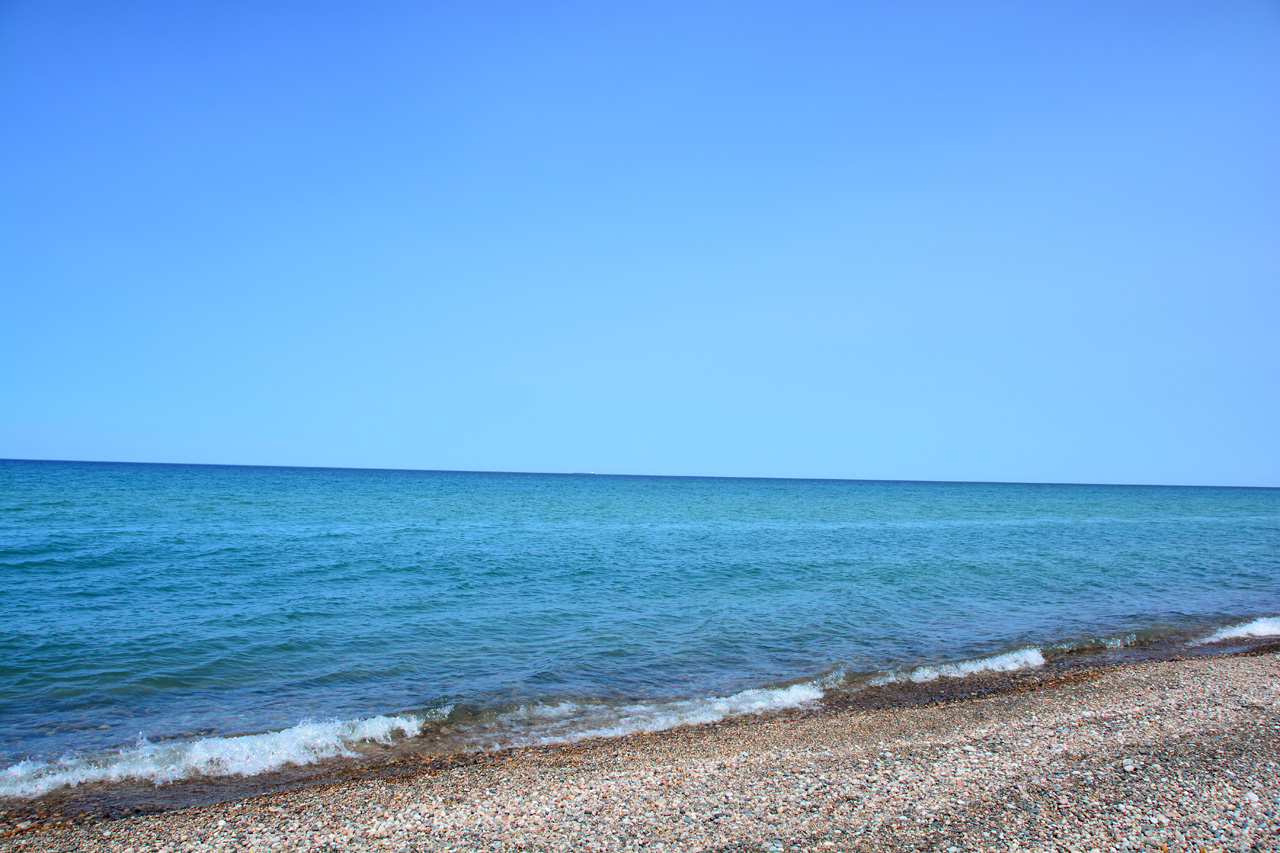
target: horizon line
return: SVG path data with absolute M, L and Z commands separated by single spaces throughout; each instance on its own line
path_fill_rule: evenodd
M 581 472 L 527 471 L 337 466 L 313 465 L 281 465 L 232 463 L 158 462 L 114 460 L 30 459 L 0 457 L 0 462 L 27 462 L 104 465 L 141 465 L 333 471 L 356 471 L 412 473 L 486 474 L 537 476 L 661 478 L 700 479 L 765 480 L 808 482 L 889 483 L 975 485 L 1080 486 L 1101 486 L 1155 488 L 1220 488 L 1277 490 L 1280 486 L 1157 483 L 1043 482 L 1034 481 L 890 479 L 823 477 L 805 477 L 685 474 L 650 474 Z

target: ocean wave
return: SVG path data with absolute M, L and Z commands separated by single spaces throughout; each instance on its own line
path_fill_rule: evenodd
M 1086 639 L 1069 640 L 1052 644 L 1043 648 L 1042 652 L 1051 659 L 1081 653 L 1088 653 L 1102 651 L 1112 651 L 1132 646 L 1138 644 L 1139 638 L 1137 633 L 1131 633 L 1121 636 L 1098 636 Z
M 137 745 L 114 754 L 89 757 L 67 757 L 49 762 L 26 760 L 0 771 L 0 797 L 35 798 L 57 789 L 95 783 L 146 781 L 159 785 L 199 776 L 253 776 L 291 765 L 308 765 L 333 757 L 357 755 L 351 748 L 360 743 L 392 744 L 395 740 L 422 735 L 431 723 L 444 723 L 451 708 L 432 713 L 325 722 L 305 722 L 284 730 L 259 734 L 205 738 L 193 741 L 153 743 L 141 738 Z M 471 723 L 449 722 L 451 745 L 480 750 L 574 742 L 594 738 L 617 737 L 805 706 L 823 697 L 829 677 L 778 688 L 749 689 L 730 695 L 639 704 L 610 705 L 568 701 L 527 704 Z
M 141 738 L 136 746 L 111 755 L 88 758 L 67 757 L 51 762 L 25 760 L 0 771 L 0 797 L 37 797 L 56 789 L 100 782 L 150 781 L 158 785 L 196 776 L 252 776 L 290 765 L 308 765 L 330 757 L 355 755 L 351 747 L 360 743 L 391 744 L 394 740 L 418 735 L 430 715 L 404 715 L 324 722 L 304 722 L 287 729 L 259 734 L 204 738 L 194 741 L 153 743 Z
M 961 678 L 984 672 L 1005 672 L 1038 667 L 1047 663 L 1040 649 L 1029 647 L 996 655 L 944 664 L 919 666 L 912 669 L 885 673 L 870 680 L 867 686 L 879 686 L 892 683 L 914 682 L 919 683 L 931 681 L 941 678 Z
M 0 770 L 0 797 L 37 797 L 62 787 L 136 780 L 163 784 L 197 776 L 253 776 L 291 765 L 310 765 L 333 757 L 357 755 L 353 747 L 361 743 L 391 744 L 400 738 L 433 737 L 432 726 L 443 726 L 437 733 L 446 749 L 485 750 L 570 743 L 589 739 L 620 737 L 808 706 L 822 699 L 828 689 L 873 687 L 896 683 L 922 683 L 944 678 L 963 678 L 987 672 L 1009 672 L 1037 668 L 1064 652 L 1093 648 L 1117 649 L 1135 644 L 1138 638 L 1133 634 L 1035 647 L 1030 646 L 983 657 L 895 670 L 847 680 L 843 668 L 789 686 L 748 689 L 730 695 L 626 704 L 570 700 L 534 702 L 461 719 L 450 715 L 451 707 L 423 713 L 306 723 L 268 733 L 153 743 L 141 738 L 136 746 L 108 756 L 69 757 L 47 762 L 27 760 Z M 1226 639 L 1280 635 L 1280 617 L 1265 617 L 1221 629 L 1195 642 L 1203 645 Z
M 1280 617 L 1261 617 L 1250 621 L 1225 627 L 1197 641 L 1194 645 L 1201 645 L 1213 643 L 1229 639 L 1236 639 L 1260 637 L 1280 636 Z
M 655 732 L 687 725 L 705 724 L 750 714 L 761 714 L 809 705 L 823 697 L 827 679 L 817 679 L 779 688 L 748 689 L 728 696 L 621 705 L 601 705 L 566 702 L 527 705 L 500 715 L 495 721 L 495 729 L 488 735 L 477 733 L 470 738 L 474 747 L 491 748 L 569 743 L 594 738 L 618 737 L 645 732 Z

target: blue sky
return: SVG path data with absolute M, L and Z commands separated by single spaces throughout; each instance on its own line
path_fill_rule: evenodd
M 859 478 L 1280 485 L 1280 6 L 1270 2 L 748 3 L 91 3 L 10 0 L 0 12 L 0 457 L 417 468 Z

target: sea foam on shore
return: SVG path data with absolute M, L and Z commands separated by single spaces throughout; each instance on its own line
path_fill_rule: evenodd
M 1029 647 L 991 656 L 951 663 L 916 667 L 906 671 L 889 673 L 873 678 L 868 682 L 869 686 L 878 686 L 898 682 L 929 682 L 943 677 L 960 678 L 985 672 L 1007 672 L 1043 666 L 1047 661 L 1039 648 Z
M 352 746 L 364 742 L 390 744 L 396 739 L 417 736 L 426 721 L 424 715 L 377 716 L 359 720 L 302 723 L 280 731 L 225 737 L 208 737 L 193 741 L 152 743 L 142 738 L 136 746 L 112 755 L 89 757 L 67 757 L 54 762 L 22 761 L 0 772 L 0 797 L 36 797 L 56 789 L 94 783 L 142 780 L 161 784 L 195 776 L 251 776 L 276 770 L 287 765 L 307 765 L 332 757 L 353 755 Z
M 1004 850 L 1277 849 L 1280 843 L 1280 796 L 1273 787 L 1278 740 L 1270 735 L 1280 704 L 1280 657 L 1265 653 L 1122 663 L 1086 679 L 1045 677 L 1029 689 L 964 701 L 871 712 L 840 710 L 706 729 L 687 728 L 651 738 L 597 741 L 554 751 L 520 750 L 497 762 L 465 762 L 426 772 L 372 777 L 103 823 L 50 817 L 33 810 L 0 814 L 7 849 L 29 853 L 55 849 L 160 849 L 177 843 L 196 853 L 245 848 L 311 850 L 591 849 L 622 852 L 649 849 L 847 850 L 919 849 Z
M 1197 644 L 1208 644 L 1230 639 L 1256 638 L 1274 636 L 1280 636 L 1280 617 L 1261 617 L 1248 622 L 1225 627 L 1200 640 Z
M 360 746 L 387 745 L 418 737 L 422 751 L 477 752 L 516 747 L 574 743 L 590 739 L 619 737 L 811 706 L 834 687 L 857 690 L 895 684 L 912 684 L 1039 668 L 1063 653 L 1092 648 L 1116 649 L 1133 644 L 1133 635 L 1038 647 L 1030 646 L 971 659 L 918 666 L 847 679 L 843 669 L 787 686 L 752 688 L 729 695 L 647 702 L 617 703 L 563 700 L 527 703 L 511 708 L 457 718 L 451 715 L 452 707 L 350 720 L 308 721 L 277 731 L 154 743 L 144 739 L 115 753 L 64 757 L 55 761 L 22 761 L 0 771 L 0 797 L 34 798 L 58 789 L 97 783 L 147 781 L 160 785 L 196 777 L 249 777 L 341 757 L 356 757 Z M 1203 645 L 1230 639 L 1247 639 L 1280 635 L 1280 617 L 1262 617 L 1222 628 L 1190 644 Z
M 114 753 L 86 757 L 68 756 L 53 762 L 23 761 L 0 771 L 0 797 L 37 797 L 58 789 L 97 783 L 147 781 L 159 785 L 197 777 L 257 776 L 289 766 L 306 766 L 337 757 L 355 757 L 358 745 L 387 745 L 410 738 L 424 737 L 422 748 L 477 752 L 516 747 L 574 743 L 588 739 L 620 737 L 810 706 L 820 700 L 828 689 L 844 683 L 844 671 L 838 669 L 823 676 L 785 686 L 754 688 L 727 695 L 651 702 L 612 703 L 563 700 L 529 703 L 464 719 L 450 719 L 451 706 L 434 711 L 353 720 L 307 721 L 279 731 L 152 743 L 141 737 L 137 744 Z M 1044 660 L 1037 649 L 1024 649 L 974 660 L 918 667 L 900 677 L 919 682 L 943 677 L 958 678 L 989 671 L 1008 671 L 1042 665 Z M 872 686 L 900 679 L 891 672 L 860 686 Z

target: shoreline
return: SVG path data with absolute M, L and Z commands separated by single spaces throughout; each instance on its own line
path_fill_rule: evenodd
M 1280 644 L 1272 640 L 1160 659 L 1066 662 L 1060 666 L 831 694 L 817 706 L 611 739 L 449 756 L 419 755 L 336 773 L 320 783 L 146 814 L 58 813 L 46 797 L 0 816 L 0 846 L 15 850 L 237 849 L 276 843 L 296 849 L 559 849 L 624 849 L 663 842 L 670 849 L 740 850 L 815 849 L 1006 849 L 1012 841 L 1038 849 L 1069 846 L 1056 830 L 1098 849 L 1222 849 L 1227 841 L 1280 843 Z M 66 800 L 93 801 L 79 793 Z
M 569 726 L 524 736 L 498 727 L 480 736 L 472 724 L 413 712 L 356 719 L 299 723 L 284 730 L 213 736 L 210 749 L 197 739 L 187 764 L 182 739 L 175 739 L 179 752 L 152 764 L 141 746 L 118 752 L 122 774 L 113 773 L 113 753 L 101 753 L 102 764 L 85 758 L 85 777 L 70 763 L 67 781 L 38 793 L 19 795 L 0 792 L 0 836 L 19 822 L 42 823 L 66 819 L 108 819 L 207 804 L 382 773 L 483 761 L 491 755 L 525 747 L 557 748 L 575 743 L 710 724 L 730 724 L 783 713 L 813 714 L 816 708 L 893 708 L 975 697 L 1039 684 L 1065 670 L 1102 669 L 1136 661 L 1239 654 L 1274 643 L 1280 649 L 1280 618 L 1260 617 L 1251 621 L 1225 626 L 1206 639 L 1190 639 L 1184 634 L 1168 632 L 1106 640 L 1067 641 L 1043 646 L 1026 646 L 968 659 L 866 673 L 814 676 L 726 695 L 658 701 L 650 705 L 626 706 L 624 715 L 594 719 L 568 717 Z M 542 722 L 557 725 L 562 715 L 550 704 L 552 713 Z M 213 776 L 198 772 L 207 763 L 217 768 Z M 383 740 L 397 728 L 408 736 Z M 145 745 L 166 748 L 164 738 Z M 20 762 L 9 769 L 28 774 Z M 18 777 L 5 781 L 13 789 Z

